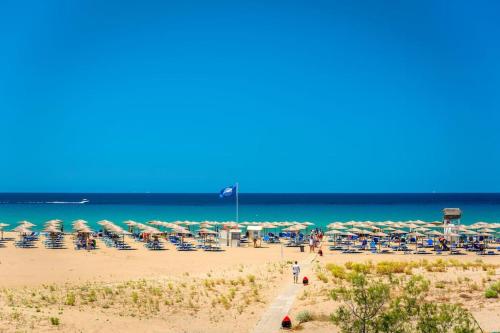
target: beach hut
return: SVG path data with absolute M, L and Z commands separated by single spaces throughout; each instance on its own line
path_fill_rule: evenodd
M 261 241 L 262 238 L 261 233 L 263 229 L 263 226 L 257 226 L 251 225 L 247 227 L 248 237 L 248 238 L 254 245 L 254 247 L 257 247 L 257 241 Z M 259 244 L 259 248 L 260 246 L 262 244 Z
M 443 209 L 443 225 L 445 226 L 444 231 L 445 236 L 450 239 L 454 236 L 448 235 L 455 232 L 455 227 L 459 225 L 460 225 L 460 221 L 462 216 L 462 211 L 458 208 L 447 208 Z

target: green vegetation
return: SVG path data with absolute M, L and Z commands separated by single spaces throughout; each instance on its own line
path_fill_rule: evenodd
M 326 269 L 336 278 L 341 279 L 345 279 L 346 277 L 346 271 L 344 267 L 334 264 L 330 263 L 326 265 Z
M 66 301 L 65 303 L 66 305 L 75 306 L 76 300 L 75 294 L 71 292 L 69 293 L 68 293 L 66 297 Z
M 381 279 L 370 278 L 367 274 L 358 272 L 350 276 L 348 288 L 343 286 L 330 291 L 332 299 L 342 302 L 341 306 L 331 316 L 331 320 L 340 328 L 343 333 L 351 332 L 368 333 L 404 333 L 408 332 L 431 333 L 471 333 L 479 331 L 476 322 L 468 311 L 455 304 L 438 304 L 424 300 L 429 288 L 429 281 L 418 275 L 410 278 L 405 284 L 390 284 Z M 384 273 L 393 269 L 386 270 L 384 265 Z
M 59 318 L 55 317 L 50 317 L 50 321 L 52 325 L 56 326 L 60 325 L 60 321 Z
M 313 316 L 309 311 L 305 310 L 300 312 L 299 312 L 296 317 L 296 318 L 300 325 L 300 323 L 303 323 L 308 322 L 313 320 L 314 317 Z
M 485 290 L 485 297 L 488 298 L 498 298 L 498 293 L 495 289 L 489 288 Z
M 317 272 L 317 274 L 316 275 L 319 280 L 325 283 L 328 283 L 328 277 L 322 272 Z
M 500 292 L 500 281 L 496 281 L 496 282 L 490 285 L 485 291 L 485 297 L 488 298 L 498 298 L 498 296 Z

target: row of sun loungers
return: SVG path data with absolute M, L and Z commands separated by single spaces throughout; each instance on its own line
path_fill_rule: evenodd
M 46 248 L 51 249 L 59 249 L 64 248 L 64 235 L 62 234 L 58 234 L 52 237 L 46 237 L 46 238 L 43 242 Z

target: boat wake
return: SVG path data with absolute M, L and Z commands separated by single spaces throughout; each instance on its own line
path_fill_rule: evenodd
M 0 202 L 0 204 L 85 204 L 89 202 L 91 202 L 87 199 L 83 199 L 80 201 L 31 201 L 25 202 L 27 201 L 17 202 L 10 202 L 6 201 L 4 202 Z
M 87 199 L 82 199 L 81 201 L 75 202 L 59 201 L 44 202 L 47 204 L 85 204 L 89 202 L 89 200 Z

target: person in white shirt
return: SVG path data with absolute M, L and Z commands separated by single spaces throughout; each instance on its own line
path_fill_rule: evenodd
M 295 263 L 292 267 L 292 271 L 294 280 L 294 283 L 298 283 L 298 279 L 300 271 L 300 267 L 297 262 L 296 260 Z
M 314 249 L 314 239 L 312 233 L 309 240 L 310 253 L 311 252 L 315 252 Z

